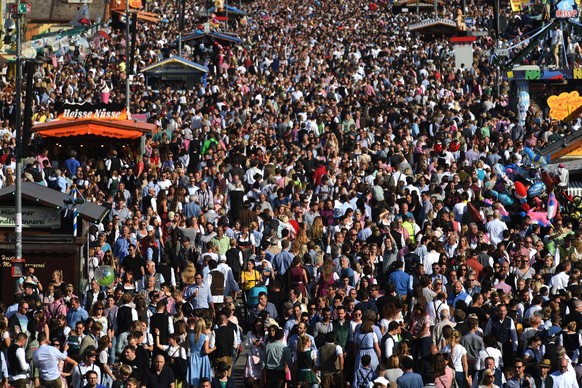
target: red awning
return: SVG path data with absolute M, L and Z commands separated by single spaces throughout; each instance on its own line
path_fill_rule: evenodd
M 63 137 L 92 135 L 116 138 L 121 139 L 136 139 L 147 134 L 151 134 L 156 128 L 155 124 L 136 122 L 132 120 L 109 120 L 111 121 L 89 119 L 89 120 L 54 121 L 47 123 L 43 123 L 33 126 L 32 131 L 46 137 Z

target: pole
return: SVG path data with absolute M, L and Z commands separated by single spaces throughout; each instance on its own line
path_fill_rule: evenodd
M 21 15 L 16 13 L 16 61 L 15 110 L 15 131 L 16 137 L 15 156 L 16 162 L 15 197 L 15 260 L 22 260 L 22 191 L 21 182 L 22 174 L 21 153 L 22 144 L 21 127 L 21 106 L 22 84 L 21 31 Z M 17 12 L 19 11 L 21 1 L 17 0 Z
M 185 18 L 184 11 L 185 13 L 185 2 L 186 1 L 182 0 L 179 3 L 179 26 L 178 31 L 179 29 L 178 42 L 178 56 L 182 58 L 182 33 L 184 28 Z
M 129 117 L 130 113 L 130 76 L 131 72 L 130 67 L 130 25 L 129 4 L 129 0 L 126 0 L 126 60 L 126 110 Z
M 496 47 L 501 49 L 500 28 L 500 4 L 499 0 L 495 0 L 495 10 L 496 32 Z M 499 62 L 497 65 L 497 74 L 495 82 L 496 86 L 496 94 L 498 98 L 500 96 L 501 78 L 501 68 Z

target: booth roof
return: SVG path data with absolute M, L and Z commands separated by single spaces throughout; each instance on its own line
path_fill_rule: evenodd
M 154 124 L 139 122 L 132 120 L 109 120 L 87 119 L 80 119 L 78 120 L 60 120 L 37 124 L 31 130 L 43 136 L 52 137 L 63 137 L 74 136 L 93 135 L 123 139 L 136 139 L 147 134 L 151 134 L 156 127 Z
M 68 195 L 35 183 L 29 182 L 21 182 L 22 198 L 27 200 L 36 201 L 40 204 L 57 209 L 61 209 L 65 207 L 64 200 Z M 88 202 L 78 206 L 77 211 L 80 217 L 88 222 L 97 223 L 102 221 L 108 213 L 110 209 Z M 15 194 L 15 185 L 0 189 L 0 201 Z
M 206 73 L 210 70 L 206 66 L 190 61 L 181 57 L 173 56 L 175 57 L 168 58 L 156 63 L 146 67 L 141 70 L 141 73 L 149 75 L 160 73 L 165 74 L 174 74 L 179 73 L 183 74 L 198 73 Z M 173 65 L 178 65 L 179 68 L 175 69 L 169 68 Z

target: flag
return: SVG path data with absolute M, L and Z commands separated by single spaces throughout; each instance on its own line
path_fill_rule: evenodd
M 89 8 L 87 3 L 84 3 L 78 11 L 74 18 L 69 22 L 70 25 L 74 27 L 80 27 L 84 25 L 86 25 L 86 21 L 90 19 L 89 14 Z

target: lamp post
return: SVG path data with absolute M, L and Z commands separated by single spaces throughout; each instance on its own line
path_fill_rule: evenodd
M 20 160 L 22 147 L 21 110 L 22 78 L 21 39 L 21 29 L 20 0 L 17 0 L 16 13 L 16 69 L 15 102 L 15 131 L 16 143 L 15 150 L 16 168 L 15 191 L 15 260 L 22 260 L 22 189 L 21 185 L 22 171 L 22 165 Z
M 130 114 L 130 72 L 131 74 L 130 67 L 130 23 L 129 4 L 129 0 L 126 0 L 126 16 L 125 20 L 126 24 L 126 80 L 126 110 L 129 117 Z
M 495 0 L 495 13 L 496 35 L 495 48 L 501 48 L 500 27 L 500 0 Z M 498 98 L 500 96 L 501 82 L 501 67 L 499 63 L 497 65 L 497 73 L 495 81 L 496 87 L 496 94 Z

